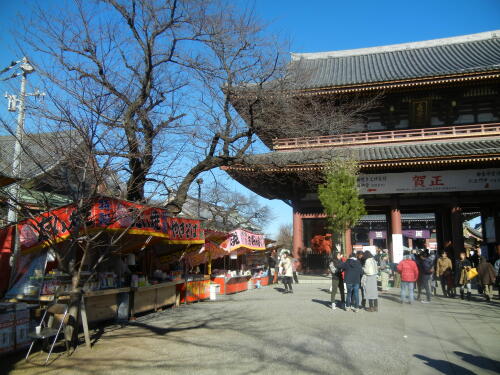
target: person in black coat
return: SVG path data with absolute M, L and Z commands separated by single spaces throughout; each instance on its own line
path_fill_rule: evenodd
M 270 285 L 273 283 L 274 273 L 277 272 L 276 267 L 277 260 L 276 259 L 277 257 L 276 250 L 273 250 L 269 256 L 268 257 L 268 263 L 269 267 L 268 272 L 268 284 Z
M 340 263 L 339 265 L 342 270 L 344 270 L 344 280 L 346 284 L 347 289 L 346 302 L 346 310 L 351 308 L 353 312 L 357 312 L 358 308 L 359 294 L 359 289 L 360 285 L 361 277 L 363 273 L 361 262 L 352 254 L 351 257 L 345 262 Z
M 431 300 L 431 279 L 434 272 L 434 259 L 426 248 L 425 250 L 421 251 L 419 255 L 419 260 L 417 263 L 419 270 L 418 289 L 418 293 L 417 300 L 419 300 L 421 295 L 421 290 L 424 289 L 426 293 L 426 300 L 421 300 L 422 303 L 429 303 Z

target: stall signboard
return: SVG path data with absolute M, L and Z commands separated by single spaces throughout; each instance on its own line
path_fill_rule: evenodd
M 241 248 L 252 250 L 257 250 L 261 251 L 266 249 L 265 244 L 264 235 L 258 234 L 253 233 L 242 229 L 238 229 L 231 232 L 229 238 L 220 245 L 228 252 L 233 252 Z
M 165 209 L 146 206 L 118 199 L 106 197 L 99 197 L 94 203 L 90 209 L 84 225 L 80 225 L 80 230 L 95 231 L 103 230 L 110 231 L 125 231 L 129 234 L 145 235 L 162 238 L 165 242 L 173 244 L 204 244 L 204 231 L 199 220 L 174 217 L 170 217 Z M 20 235 L 20 245 L 23 252 L 35 251 L 50 244 L 61 242 L 68 238 L 78 222 L 78 208 L 73 204 L 39 214 L 37 217 L 18 223 L 18 228 Z

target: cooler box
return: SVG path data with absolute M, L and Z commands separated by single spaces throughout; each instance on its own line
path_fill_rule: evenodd
M 15 346 L 15 323 L 14 318 L 15 308 L 15 304 L 11 303 L 0 303 L 0 353 L 4 353 L 9 352 L 14 350 Z
M 15 337 L 16 339 L 15 345 L 16 349 L 20 349 L 29 346 L 31 342 L 31 338 L 29 337 L 30 325 L 30 311 L 27 303 L 16 303 L 15 320 L 15 325 L 16 333 Z

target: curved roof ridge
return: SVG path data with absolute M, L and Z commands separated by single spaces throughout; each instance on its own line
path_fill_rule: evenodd
M 322 59 L 336 57 L 342 57 L 366 55 L 381 53 L 409 50 L 465 43 L 500 38 L 500 30 L 493 30 L 485 32 L 458 36 L 421 41 L 388 45 L 354 49 L 306 53 L 297 53 L 291 52 L 291 60 L 295 61 L 303 59 L 309 60 Z

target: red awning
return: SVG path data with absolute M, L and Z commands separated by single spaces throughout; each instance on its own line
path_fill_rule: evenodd
M 124 251 L 132 251 L 134 247 L 141 247 L 151 237 L 156 242 L 160 241 L 167 244 L 180 245 L 200 245 L 205 243 L 204 232 L 200 220 L 172 217 L 165 209 L 143 205 L 108 197 L 99 197 L 92 206 L 85 227 L 86 233 L 94 233 L 100 231 L 108 233 L 115 233 L 120 239 L 120 244 Z M 23 221 L 17 224 L 20 235 L 20 245 L 23 253 L 36 251 L 64 241 L 70 237 L 73 223 L 72 217 L 77 210 L 75 203 L 39 214 L 37 217 Z

